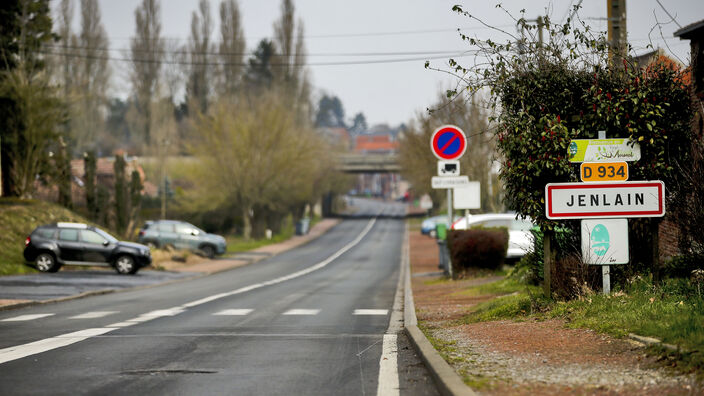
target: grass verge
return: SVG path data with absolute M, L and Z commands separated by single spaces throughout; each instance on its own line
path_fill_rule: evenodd
M 0 276 L 38 272 L 34 268 L 26 265 L 23 255 L 25 238 L 39 225 L 61 222 L 88 222 L 85 218 L 67 209 L 51 203 L 32 200 L 24 200 L 13 198 L 0 198 L 0 247 Z
M 273 235 L 271 239 L 262 238 L 260 239 L 246 239 L 236 236 L 226 236 L 227 248 L 226 254 L 230 254 L 239 253 L 255 249 L 260 247 L 285 241 L 293 236 L 295 231 L 294 226 L 289 220 L 284 225 L 279 233 Z
M 657 338 L 666 343 L 675 345 L 681 350 L 675 353 L 674 365 L 685 371 L 704 373 L 704 302 L 704 293 L 687 279 L 669 279 L 655 287 L 649 279 L 636 278 L 622 290 L 618 290 L 610 295 L 591 293 L 569 301 L 554 301 L 546 299 L 538 287 L 523 285 L 511 278 L 471 288 L 461 292 L 473 295 L 497 295 L 495 299 L 476 305 L 461 321 L 466 323 L 507 319 L 522 320 L 530 317 L 540 319 L 563 319 L 571 328 L 587 328 L 617 337 L 624 337 L 630 333 Z

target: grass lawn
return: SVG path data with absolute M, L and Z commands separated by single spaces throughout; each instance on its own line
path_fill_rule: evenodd
M 61 222 L 88 222 L 85 218 L 69 210 L 57 205 L 45 202 L 32 200 L 23 200 L 12 198 L 0 198 L 0 247 L 0 276 L 7 275 L 37 272 L 34 268 L 26 265 L 22 254 L 25 246 L 24 242 L 27 236 L 39 225 Z
M 245 239 L 239 236 L 230 235 L 226 236 L 227 246 L 226 254 L 238 253 L 247 251 L 271 244 L 282 242 L 290 238 L 294 235 L 295 229 L 291 221 L 287 220 L 284 223 L 280 232 L 273 235 L 271 239 L 262 238 L 258 239 Z M 312 227 L 315 222 L 320 221 L 320 219 L 312 219 L 310 226 Z

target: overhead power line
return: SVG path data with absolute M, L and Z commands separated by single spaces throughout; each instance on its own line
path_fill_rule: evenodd
M 43 47 L 55 50 L 68 50 L 108 52 L 133 53 L 157 53 L 168 54 L 191 55 L 222 56 L 253 56 L 257 54 L 253 51 L 235 52 L 192 51 L 187 49 L 179 50 L 134 50 L 126 48 L 106 48 L 56 44 L 48 44 Z M 345 57 L 350 56 L 393 56 L 426 55 L 454 54 L 463 52 L 465 50 L 429 50 L 427 51 L 403 51 L 381 52 L 356 52 L 344 53 L 340 52 L 324 53 L 313 53 L 286 55 L 278 54 L 272 54 L 271 57 L 283 57 L 296 56 L 300 57 L 315 56 Z
M 406 35 L 429 34 L 467 31 L 482 30 L 490 29 L 483 26 L 476 26 L 474 27 L 452 28 L 424 29 L 418 30 L 383 31 L 379 32 L 344 33 L 342 33 L 307 35 L 302 36 L 303 39 L 345 38 L 366 37 L 376 37 L 400 35 Z M 162 37 L 153 40 L 178 41 L 188 40 L 186 38 L 174 37 Z M 110 39 L 123 41 L 132 39 L 132 37 L 114 37 Z M 509 25 L 499 25 L 494 27 L 503 28 L 507 28 L 515 26 L 511 24 Z M 254 37 L 253 40 L 270 39 L 272 37 Z
M 170 60 L 162 60 L 146 59 L 123 57 L 115 57 L 100 55 L 90 55 L 78 53 L 64 52 L 53 52 L 45 50 L 34 51 L 46 55 L 97 60 L 102 60 L 122 62 L 151 63 L 158 63 L 170 65 L 203 66 L 221 66 L 225 65 L 242 66 L 248 66 L 248 63 L 212 62 L 201 62 Z M 457 58 L 474 55 L 474 51 L 466 51 L 463 53 L 450 53 L 440 56 L 386 59 L 352 61 L 332 62 L 292 63 L 270 63 L 269 66 L 274 67 L 309 66 L 332 66 L 355 65 L 396 63 L 444 59 L 451 57 Z

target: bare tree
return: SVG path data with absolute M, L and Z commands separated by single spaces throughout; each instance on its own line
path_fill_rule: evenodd
M 81 54 L 76 69 L 75 81 L 78 95 L 74 115 L 75 119 L 73 123 L 76 151 L 80 153 L 89 149 L 94 149 L 99 135 L 104 132 L 105 121 L 104 117 L 110 74 L 110 70 L 106 53 L 109 45 L 106 32 L 101 20 L 100 10 L 97 0 L 81 0 L 81 30 L 78 41 Z
M 189 78 L 186 91 L 189 107 L 195 105 L 199 111 L 204 112 L 207 110 L 210 91 L 210 79 L 211 69 L 208 64 L 209 52 L 211 49 L 210 37 L 212 30 L 212 18 L 210 12 L 209 0 L 200 0 L 199 5 L 199 13 L 193 12 L 191 26 L 191 35 L 188 46 L 191 63 L 191 69 L 189 73 Z
M 76 43 L 76 38 L 71 29 L 74 11 L 72 0 L 61 0 L 57 17 L 57 33 L 59 37 L 60 52 L 66 51 Z M 60 74 L 57 76 L 60 84 L 63 88 L 63 98 L 66 102 L 70 96 L 73 85 L 74 69 L 75 57 L 59 55 L 54 57 L 53 62 L 56 70 L 58 71 L 60 65 Z
M 292 0 L 282 0 L 281 7 L 281 16 L 274 24 L 274 42 L 277 52 L 275 78 L 279 86 L 283 88 L 286 95 L 293 100 L 298 110 L 310 118 L 311 113 L 310 98 L 310 84 L 305 66 L 306 60 L 306 51 L 303 39 L 304 28 L 301 20 L 295 21 L 295 9 Z
M 221 41 L 219 47 L 219 54 L 222 65 L 219 71 L 221 81 L 219 85 L 219 94 L 233 98 L 239 87 L 244 71 L 244 63 L 245 40 L 241 22 L 241 18 L 239 6 L 236 0 L 223 0 L 220 5 L 220 25 Z
M 152 104 L 158 95 L 159 77 L 162 65 L 164 44 L 161 35 L 160 8 L 159 0 L 143 0 L 141 6 L 135 10 L 136 33 L 131 42 L 131 55 L 132 59 L 131 68 L 131 77 L 133 89 L 134 101 L 131 120 L 134 125 L 132 129 L 139 131 L 144 144 L 149 145 L 152 139 L 153 118 L 152 113 Z

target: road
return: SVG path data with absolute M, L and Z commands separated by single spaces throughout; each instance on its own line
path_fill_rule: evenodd
M 345 221 L 311 243 L 256 264 L 206 277 L 166 285 L 0 312 L 0 394 L 185 394 L 282 394 L 291 395 L 334 394 L 349 395 L 399 394 L 431 394 L 435 391 L 424 369 L 412 352 L 400 331 L 400 299 L 397 294 L 404 227 L 403 221 L 392 219 L 361 218 Z

